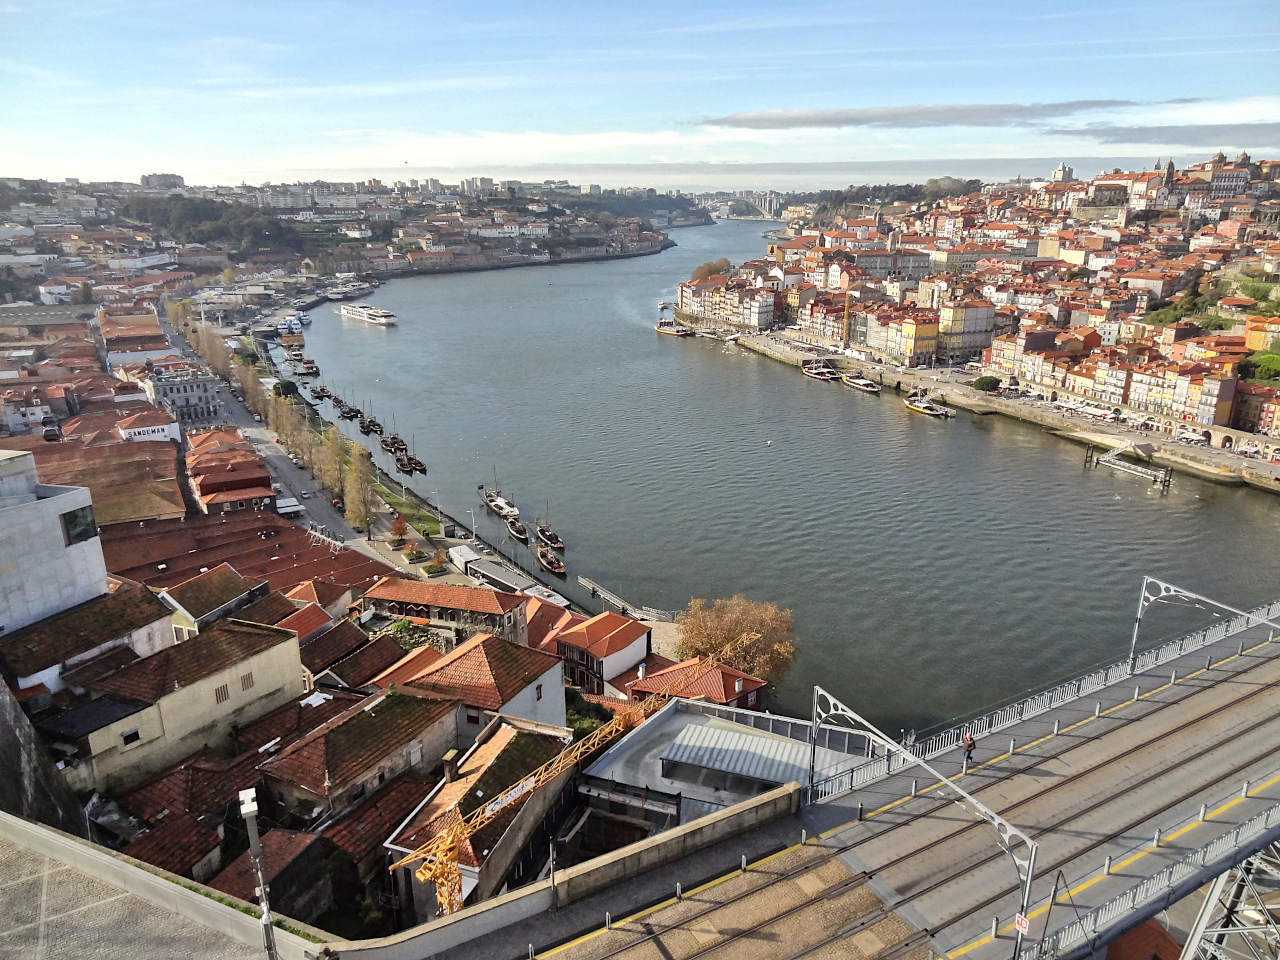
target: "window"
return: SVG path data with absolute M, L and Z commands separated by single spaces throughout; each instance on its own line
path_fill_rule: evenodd
M 479 709 L 467 708 L 466 713 L 466 723 L 473 725 L 478 725 L 480 721 L 480 713 Z
M 248 672 L 240 677 L 242 691 L 248 691 L 254 686 L 254 678 L 252 672 Z
M 138 728 L 133 728 L 122 733 L 122 741 L 124 745 L 129 745 L 138 742 L 141 738 Z
M 62 525 L 66 547 L 97 537 L 98 533 L 92 507 L 86 506 L 62 514 L 60 518 Z
M 751 706 L 755 705 L 757 698 L 757 691 L 753 691 L 748 692 L 747 701 L 747 705 Z
M 535 689 L 536 695 L 536 700 L 541 700 L 543 693 L 543 684 L 537 684 Z
M 216 703 L 220 704 L 229 700 L 229 689 L 227 684 L 224 684 L 217 687 L 215 691 L 215 697 Z

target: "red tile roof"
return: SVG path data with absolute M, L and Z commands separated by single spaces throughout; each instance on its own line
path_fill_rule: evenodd
M 228 604 L 252 591 L 259 583 L 243 577 L 228 563 L 224 562 L 166 591 L 169 596 L 194 618 L 198 619 Z
M 302 646 L 301 655 L 304 667 L 314 675 L 351 654 L 368 642 L 369 638 L 355 623 L 349 620 L 342 620 L 324 632 L 313 638 Z
M 238 729 L 236 733 L 237 743 L 245 750 L 256 751 L 275 740 L 274 749 L 278 751 L 364 699 L 362 695 L 338 690 L 313 691 L 306 696 L 290 702 Z M 258 763 L 264 758 L 263 754 L 255 753 Z
M 113 592 L 85 602 L 0 638 L 0 658 L 17 677 L 27 677 L 162 620 L 168 620 L 173 611 L 148 589 L 131 582 Z
M 352 809 L 338 821 L 323 831 L 323 835 L 349 854 L 358 866 L 381 851 L 385 840 L 434 789 L 435 783 L 411 774 L 396 779 L 384 785 Z
M 282 593 L 273 591 L 237 611 L 236 618 L 268 625 L 274 625 L 298 611 L 299 607 Z
M 594 617 L 560 632 L 557 641 L 585 651 L 597 659 L 602 659 L 624 649 L 645 636 L 651 630 L 648 626 L 640 622 L 610 611 L 606 611 Z
M 536 597 L 531 597 L 527 603 L 526 609 L 528 645 L 554 653 L 556 650 L 555 639 L 561 630 L 585 622 L 588 618 L 559 605 Z
M 198 817 L 234 801 L 239 791 L 255 784 L 261 778 L 255 768 L 261 757 L 252 751 L 232 758 L 222 757 L 206 749 L 186 759 L 148 783 L 131 791 L 120 798 L 121 807 L 148 823 L 157 824 L 173 815 L 188 814 Z
M 429 692 L 458 699 L 471 706 L 498 711 L 530 684 L 547 672 L 559 666 L 560 658 L 556 655 L 516 644 L 488 634 L 477 634 L 412 678 L 402 682 Z
M 726 666 L 720 665 L 679 691 L 679 695 L 685 697 L 704 696 L 714 702 L 724 704 L 732 701 L 743 694 L 766 686 L 766 682 Z M 630 688 L 633 693 L 653 693 L 692 673 L 699 663 L 699 659 L 687 660 L 647 676 L 644 680 L 636 680 Z M 735 691 L 735 681 L 739 678 L 743 680 L 743 691 Z
M 419 675 L 427 668 L 442 659 L 443 654 L 430 646 L 421 646 L 407 653 L 395 663 L 373 678 L 372 682 L 383 688 L 388 688 L 396 684 L 400 684 Z
M 640 663 L 635 665 L 611 678 L 604 678 L 608 684 L 618 690 L 623 691 L 638 678 L 640 665 L 644 665 L 647 677 L 675 665 L 676 661 L 656 653 L 651 653 Z
M 405 692 L 393 692 L 366 698 L 262 763 L 259 768 L 263 773 L 300 786 L 319 797 L 341 792 L 348 784 L 364 775 L 367 770 L 388 754 L 398 750 L 456 711 L 456 702 L 415 696 Z
M 127 855 L 175 874 L 190 878 L 193 867 L 221 843 L 221 838 L 216 830 L 189 814 L 176 814 L 164 818 L 161 822 L 124 848 L 123 852 Z
M 264 878 L 268 884 L 313 843 L 320 839 L 320 835 L 277 828 L 268 831 L 260 837 Z M 257 903 L 256 890 L 257 882 L 248 851 L 247 850 L 208 883 L 209 887 L 246 901 Z
M 321 580 L 308 580 L 295 586 L 284 595 L 295 601 L 317 603 L 326 608 L 341 598 L 350 589 L 346 585 L 333 583 Z
M 334 677 L 343 685 L 352 688 L 359 688 L 369 683 L 378 675 L 402 658 L 404 651 L 390 635 L 383 634 L 332 665 L 325 672 Z
M 366 599 L 440 607 L 489 614 L 504 614 L 517 607 L 527 599 L 522 595 L 488 589 L 468 587 L 388 576 L 382 578 L 368 588 L 365 594 Z
M 296 643 L 295 633 L 278 628 L 231 619 L 222 619 L 189 641 L 159 651 L 94 682 L 92 691 L 102 693 L 111 693 L 153 704 L 174 690 L 191 684 L 283 643 Z
M 290 629 L 297 633 L 300 641 L 308 639 L 333 622 L 332 618 L 322 607 L 315 603 L 311 603 L 276 622 L 275 626 L 282 629 Z

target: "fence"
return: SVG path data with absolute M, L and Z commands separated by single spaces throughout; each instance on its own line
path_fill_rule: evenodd
M 739 709 L 702 701 L 681 700 L 680 709 L 715 717 L 808 744 L 811 742 L 812 722 L 751 710 Z M 818 729 L 817 747 L 852 756 L 851 760 L 855 762 L 865 756 L 869 741 L 864 735 L 850 729 L 831 725 L 823 725 Z
M 1280 803 L 1236 826 L 1232 831 L 1200 847 L 1066 925 L 1020 953 L 1019 960 L 1041 960 L 1060 957 L 1086 948 L 1091 952 L 1097 947 L 1099 936 L 1107 934 L 1123 920 L 1126 928 L 1135 922 L 1134 914 L 1146 907 L 1159 905 L 1145 915 L 1154 913 L 1180 898 L 1206 880 L 1235 865 L 1272 840 L 1280 830 Z
M 931 759 L 957 747 L 966 731 L 978 737 L 997 732 L 1126 679 L 1134 673 L 1140 673 L 1172 661 L 1256 625 L 1261 621 L 1280 618 L 1280 599 L 1228 620 L 1217 623 L 1145 651 L 1137 656 L 1132 674 L 1127 659 L 1107 666 L 931 735 L 914 743 L 913 753 L 924 760 Z M 890 754 L 846 770 L 826 774 L 811 785 L 809 802 L 816 802 L 834 797 L 885 776 L 902 765 L 901 755 Z

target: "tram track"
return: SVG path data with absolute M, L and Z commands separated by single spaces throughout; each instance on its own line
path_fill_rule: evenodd
M 773 887 L 817 870 L 858 846 L 931 816 L 955 803 L 949 798 L 898 821 L 870 837 L 829 849 L 817 858 L 795 866 L 725 900 L 716 902 L 597 956 L 602 960 L 623 956 L 712 914 L 735 906 Z M 976 821 L 906 853 L 870 871 L 861 872 L 817 892 L 785 910 L 685 956 L 685 960 L 704 957 L 826 901 L 856 889 L 939 845 L 986 826 L 985 821 Z M 1280 681 L 1271 681 L 1246 694 L 1203 712 L 1075 774 L 1065 777 L 1039 792 L 1011 803 L 999 812 L 1002 817 L 1091 776 L 1120 761 L 1132 763 L 1135 756 L 1174 737 L 1187 734 L 1194 727 L 1277 689 Z M 1005 855 L 1001 850 L 904 897 L 855 919 L 852 929 L 847 924 L 840 932 L 800 951 L 795 957 L 807 956 L 822 946 L 846 938 L 891 915 L 896 910 Z M 935 928 L 945 929 L 1017 891 L 1017 886 L 1003 890 Z M 1057 822 L 1053 829 L 1086 816 L 1115 799 L 1109 795 Z M 1214 749 L 1213 744 L 1182 756 L 1164 772 L 1172 772 L 1198 760 Z M 1198 691 L 1166 702 L 1137 718 L 1145 720 L 1202 692 Z M 1057 760 L 1096 741 L 1084 740 L 1052 756 Z M 1239 679 L 1276 661 L 1269 660 L 1232 675 Z M 1108 841 L 1104 838 L 1070 855 L 1071 860 Z M 1276 719 L 1272 715 L 1254 723 L 1245 732 L 1250 732 Z M 1037 875 L 1058 869 L 1060 863 L 1038 866 Z M 977 790 L 976 796 L 998 786 L 1003 780 Z M 1172 802 L 1179 803 L 1200 792 L 1196 789 Z M 1237 767 L 1243 769 L 1261 758 L 1254 757 Z M 1051 831 L 1045 830 L 1033 834 L 1033 839 Z M 921 931 L 926 940 L 933 933 Z M 889 954 L 882 954 L 880 960 L 888 960 Z

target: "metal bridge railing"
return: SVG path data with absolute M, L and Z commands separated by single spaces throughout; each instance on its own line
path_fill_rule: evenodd
M 931 759 L 957 747 L 966 731 L 978 738 L 993 733 L 1124 680 L 1130 676 L 1128 660 L 1122 660 L 951 727 L 916 742 L 911 750 L 922 759 Z M 1140 673 L 1169 662 L 1256 625 L 1262 620 L 1280 618 L 1280 599 L 1251 609 L 1247 615 L 1239 615 L 1167 642 L 1137 655 L 1133 673 Z M 810 788 L 810 803 L 829 799 L 892 773 L 883 757 L 839 772 L 823 771 Z
M 1192 851 L 1126 890 L 1021 951 L 1017 960 L 1050 960 L 1075 951 L 1087 942 L 1092 950 L 1094 939 L 1122 918 L 1154 903 L 1163 903 L 1186 881 L 1203 882 L 1205 869 L 1219 864 L 1226 870 L 1265 845 L 1280 826 L 1280 804 L 1276 804 L 1234 828 L 1229 832 Z

